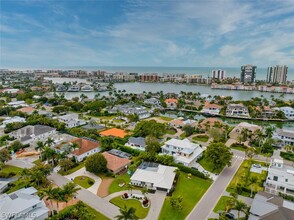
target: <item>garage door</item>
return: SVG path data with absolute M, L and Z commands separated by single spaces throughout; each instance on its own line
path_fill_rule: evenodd
M 157 187 L 156 189 L 162 191 L 167 192 L 168 190 L 164 188 Z

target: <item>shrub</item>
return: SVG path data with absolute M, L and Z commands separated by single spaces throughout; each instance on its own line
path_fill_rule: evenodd
M 128 195 L 128 194 L 129 193 L 124 193 L 123 196 L 126 200 L 129 196 Z
M 93 185 L 95 182 L 95 181 L 91 179 L 87 179 L 89 180 L 87 181 L 89 185 Z

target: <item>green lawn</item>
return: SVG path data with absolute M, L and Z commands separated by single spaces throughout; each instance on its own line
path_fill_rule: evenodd
M 218 211 L 224 211 L 226 206 L 227 201 L 232 197 L 226 196 L 222 196 L 219 200 L 216 206 L 214 207 L 213 212 L 218 213 Z
M 160 116 L 159 118 L 165 121 L 172 121 L 174 119 L 169 117 L 164 116 Z
M 186 137 L 186 133 L 184 131 L 181 135 L 180 133 L 180 138 L 183 139 L 187 138 Z
M 58 173 L 64 176 L 67 175 L 71 174 L 80 169 L 85 166 L 84 162 L 82 162 L 78 164 L 79 165 L 75 167 L 71 169 L 70 169 L 66 172 L 64 172 L 60 170 L 59 169 Z
M 118 123 L 126 122 L 124 120 L 118 119 L 113 119 L 113 122 Z
M 127 190 L 127 189 L 126 185 L 130 182 L 130 177 L 126 172 L 125 174 L 117 176 L 113 182 L 111 184 L 108 190 L 109 192 L 109 194 L 111 194 L 115 192 L 124 191 L 122 190 Z M 125 185 L 122 187 L 119 186 L 120 183 L 125 183 Z
M 135 214 L 139 219 L 144 219 L 147 215 L 149 211 L 149 208 L 143 208 L 140 201 L 139 201 L 135 199 L 122 200 L 121 195 L 110 200 L 111 203 L 121 208 L 124 208 L 126 206 L 128 208 L 132 207 L 136 209 Z
M 81 186 L 86 189 L 93 185 L 95 182 L 92 178 L 85 176 L 79 176 L 75 177 L 73 181 L 77 184 Z M 89 181 L 92 181 L 92 184 L 89 183 Z
M 167 134 L 171 134 L 172 135 L 176 134 L 177 131 L 175 131 L 177 130 L 173 128 L 169 128 L 166 132 Z
M 183 208 L 180 212 L 172 208 L 170 204 L 170 197 L 167 197 L 161 210 L 160 216 L 159 219 L 162 220 L 178 220 L 185 219 L 186 217 L 191 211 L 205 193 L 211 185 L 211 181 L 206 180 L 193 176 L 189 179 L 187 178 L 187 174 L 180 171 L 180 175 L 174 192 L 173 193 L 174 196 L 182 196 L 183 198 L 182 204 Z
M 197 161 L 204 169 L 212 173 L 218 173 L 218 174 L 224 169 L 222 168 L 221 168 L 214 170 L 214 166 L 213 162 L 209 161 L 204 155 L 201 159 L 202 160 Z
M 237 150 L 242 151 L 246 151 L 246 148 L 240 146 L 234 146 L 236 147 L 231 147 L 229 148 Z
M 93 215 L 94 217 L 94 219 L 101 220 L 109 220 L 109 218 L 108 218 L 94 209 L 87 205 L 88 204 L 82 203 L 87 207 L 87 211 Z M 59 212 L 59 216 L 60 215 L 63 213 L 67 212 L 68 209 L 70 211 L 74 205 L 72 206 L 68 206 L 70 207 L 65 208 Z M 54 217 L 53 219 L 55 219 Z
M 207 135 L 200 135 L 198 136 L 194 136 L 192 139 L 192 140 L 197 141 L 203 142 L 207 142 L 209 138 Z
M 253 186 L 253 191 L 255 192 L 262 191 L 264 190 L 263 183 L 266 179 L 267 175 L 267 171 L 262 171 L 262 173 L 261 174 L 255 173 L 251 173 L 249 172 L 250 168 L 250 165 L 249 160 L 244 160 L 226 190 L 229 192 L 234 192 L 237 186 L 240 185 L 246 188 L 248 192 L 242 191 L 241 195 L 249 197 L 250 195 L 251 186 L 249 186 L 249 184 L 248 180 L 250 176 L 255 176 L 259 179 L 257 181 Z M 265 165 L 267 164 L 255 161 L 254 161 L 251 163 L 260 164 L 263 166 L 267 166 Z
M 4 173 L 8 173 L 12 172 L 16 173 L 16 177 L 18 175 L 20 175 L 20 174 L 22 170 L 23 169 L 15 166 L 9 165 L 4 165 L 4 166 L 1 170 L 0 172 Z

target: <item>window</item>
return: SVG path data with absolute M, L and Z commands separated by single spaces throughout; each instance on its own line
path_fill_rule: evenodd
M 274 181 L 278 181 L 278 177 L 276 176 L 274 176 L 273 179 Z
M 33 209 L 37 207 L 37 205 L 35 205 L 32 207 Z
M 285 182 L 288 182 L 288 179 L 285 179 Z

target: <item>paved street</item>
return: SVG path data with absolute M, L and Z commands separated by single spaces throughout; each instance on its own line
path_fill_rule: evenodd
M 119 208 L 110 203 L 103 199 L 97 196 L 91 192 L 85 189 L 82 189 L 78 191 L 77 198 L 90 206 L 102 214 L 111 219 L 114 219 L 114 217 L 120 214 L 119 209 Z M 48 179 L 53 181 L 54 182 L 59 186 L 61 186 L 65 184 L 70 181 L 68 179 L 56 173 L 52 173 L 50 177 Z
M 217 179 L 202 198 L 186 219 L 189 220 L 204 220 L 208 218 L 214 207 L 223 193 L 241 164 L 243 160 L 243 157 L 239 156 L 233 158 L 231 167 L 226 167 L 221 173 Z

